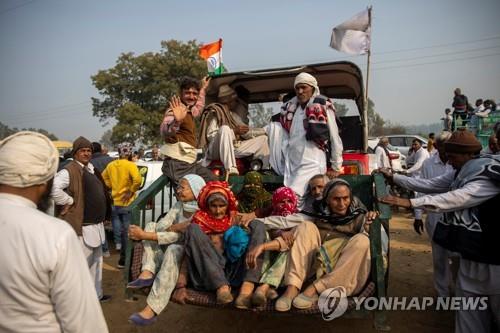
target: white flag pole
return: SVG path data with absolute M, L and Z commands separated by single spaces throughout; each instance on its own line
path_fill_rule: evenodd
M 368 145 L 367 143 L 368 139 L 368 97 L 369 77 L 370 71 L 371 49 L 371 38 L 372 34 L 371 27 L 371 18 L 372 6 L 368 6 L 368 15 L 369 21 L 368 25 L 370 30 L 370 42 L 369 47 L 367 53 L 367 67 L 366 78 L 365 91 L 364 102 L 363 119 L 364 137 L 365 137 L 363 150 L 367 153 Z

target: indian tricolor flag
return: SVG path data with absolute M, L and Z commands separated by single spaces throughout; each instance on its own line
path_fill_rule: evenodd
M 200 57 L 206 60 L 209 74 L 215 75 L 219 75 L 223 73 L 224 67 L 222 63 L 222 39 L 220 39 L 216 42 L 215 42 L 201 46 L 199 52 Z

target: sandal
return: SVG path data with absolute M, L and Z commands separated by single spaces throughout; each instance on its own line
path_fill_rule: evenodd
M 306 296 L 302 293 L 300 293 L 293 301 L 293 306 L 298 309 L 308 309 L 312 307 L 313 305 L 318 299 L 319 298 L 317 294 L 311 297 Z
M 276 301 L 275 306 L 276 311 L 281 312 L 286 312 L 290 310 L 291 308 L 292 303 L 292 299 L 288 297 L 284 296 L 282 296 Z

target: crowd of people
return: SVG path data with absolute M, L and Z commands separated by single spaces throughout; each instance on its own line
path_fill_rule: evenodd
M 102 290 L 103 255 L 107 246 L 103 222 L 112 220 L 115 247 L 121 251 L 118 265 L 123 268 L 127 240 L 142 241 L 144 248 L 140 275 L 126 286 L 131 289 L 150 288 L 145 307 L 128 318 L 131 323 L 140 326 L 152 325 L 171 300 L 183 304 L 190 298 L 187 287 L 215 293 L 216 303 L 244 309 L 258 308 L 275 299 L 275 311 L 286 312 L 292 308 L 309 309 L 315 305 L 321 293 L 329 288 L 343 286 L 348 296 L 359 294 L 369 280 L 371 267 L 370 226 L 380 213 L 366 209 L 347 181 L 340 178 L 343 150 L 332 101 L 321 94 L 316 80 L 311 74 L 299 73 L 293 85 L 296 95 L 284 102 L 280 111 L 265 128 L 251 128 L 248 124 L 247 103 L 244 90 L 221 85 L 217 102 L 205 106 L 205 94 L 210 80 L 185 79 L 181 84 L 179 94 L 171 99 L 159 129 L 165 143 L 159 150 L 164 157 L 162 171 L 175 187 L 177 201 L 164 217 L 144 226 L 130 225 L 130 207 L 141 183 L 138 167 L 132 162 L 133 147 L 125 142 L 119 146 L 119 160 L 108 159 L 99 146 L 80 136 L 74 141 L 71 159 L 58 171 L 58 152 L 45 136 L 31 132 L 19 132 L 0 142 L 0 223 L 3 227 L 0 243 L 4 250 L 0 252 L 0 331 L 11 331 L 43 329 L 57 331 L 106 332 L 107 328 L 99 302 L 111 299 Z M 412 200 L 388 194 L 380 200 L 386 204 L 415 209 L 415 231 L 423 232 L 422 209 L 428 213 L 425 228 L 432 240 L 434 282 L 438 296 L 488 296 L 488 309 L 484 311 L 456 311 L 456 332 L 488 332 L 500 323 L 500 266 L 496 237 L 500 228 L 493 218 L 496 205 L 500 204 L 500 159 L 498 141 L 493 140 L 488 152 L 481 153 L 482 146 L 471 131 L 440 132 L 427 150 L 416 139 L 409 160 L 414 164 L 403 174 L 393 174 L 387 151 L 387 139 L 382 138 L 375 152 L 380 160 L 380 170 L 389 183 L 418 192 Z M 221 160 L 226 176 L 240 173 L 236 159 L 255 155 L 285 179 L 283 186 L 271 193 L 267 191 L 260 172 L 246 172 L 242 190 L 235 194 L 227 181 L 219 180 L 207 167 L 215 160 Z M 451 282 L 450 256 L 459 262 L 456 282 Z M 382 227 L 382 253 L 387 261 L 388 234 Z M 55 218 L 46 214 L 49 198 L 56 202 Z M 203 147 L 203 159 L 198 161 L 198 147 Z M 201 128 L 197 131 L 195 119 L 199 116 Z
M 460 88 L 456 88 L 454 91 L 454 95 L 451 108 L 445 108 L 445 116 L 440 120 L 443 120 L 443 130 L 447 131 L 451 131 L 458 128 L 467 127 L 467 129 L 476 134 L 480 125 L 480 119 L 488 118 L 491 112 L 497 112 L 497 103 L 492 99 L 486 99 L 480 98 L 476 99 L 474 106 L 470 103 L 467 97 L 462 92 Z

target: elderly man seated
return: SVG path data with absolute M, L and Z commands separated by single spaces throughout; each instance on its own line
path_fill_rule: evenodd
M 368 236 L 369 226 L 379 213 L 367 211 L 359 199 L 353 196 L 351 187 L 346 181 L 337 178 L 329 182 L 324 189 L 323 198 L 314 203 L 314 212 L 302 214 L 293 214 L 285 217 L 277 216 L 268 217 L 262 220 L 268 229 L 283 229 L 293 227 L 293 237 L 280 237 L 252 248 L 247 255 L 247 263 L 249 267 L 254 267 L 257 257 L 264 251 L 287 251 L 289 261 L 285 272 L 284 281 L 287 288 L 283 295 L 278 299 L 275 306 L 277 311 L 289 311 L 292 305 L 300 309 L 310 308 L 317 300 L 320 293 L 329 288 L 338 287 L 345 287 L 346 297 L 360 292 L 367 281 L 370 273 L 370 241 Z M 383 254 L 387 254 L 387 235 L 382 228 Z M 312 277 L 314 281 L 300 293 L 305 281 Z
M 244 102 L 239 99 L 235 91 L 227 85 L 223 85 L 219 88 L 218 97 L 218 103 L 212 103 L 206 107 L 201 119 L 199 143 L 199 147 L 205 150 L 205 158 L 204 163 L 207 167 L 211 161 L 220 160 L 223 164 L 227 175 L 232 174 L 239 174 L 236 163 L 236 158 L 252 156 L 263 161 L 264 168 L 269 164 L 269 146 L 267 141 L 267 137 L 264 130 L 260 128 L 251 128 L 248 126 L 247 109 Z

